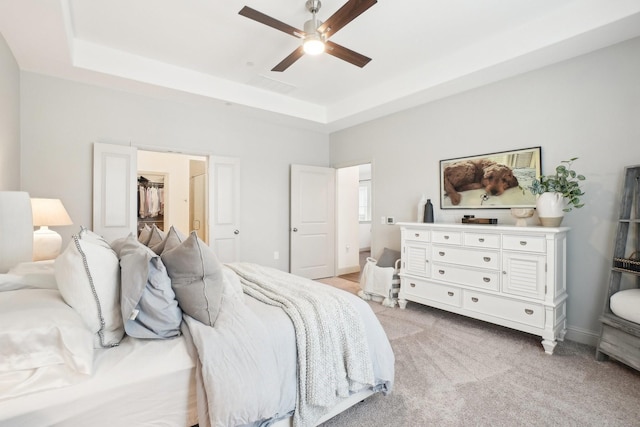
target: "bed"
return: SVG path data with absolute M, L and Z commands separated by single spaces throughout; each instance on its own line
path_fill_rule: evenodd
M 218 265 L 214 253 L 193 234 L 183 237 L 174 229 L 161 236 L 154 229 L 143 239 L 131 235 L 109 242 L 82 227 L 55 261 L 31 262 L 33 231 L 28 193 L 0 191 L 0 426 L 194 426 L 254 425 L 295 426 L 317 425 L 377 392 L 390 393 L 394 378 L 394 356 L 385 334 L 369 306 L 358 297 L 334 288 L 263 266 L 246 263 Z

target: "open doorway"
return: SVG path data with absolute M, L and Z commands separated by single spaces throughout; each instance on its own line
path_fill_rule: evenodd
M 372 172 L 370 163 L 336 169 L 337 186 L 337 275 L 350 281 L 359 282 L 360 273 L 367 259 L 371 254 L 372 201 Z
M 195 230 L 204 243 L 208 243 L 208 233 L 207 208 L 208 204 L 207 179 L 207 157 L 174 153 L 138 150 L 137 160 L 138 180 L 138 230 L 145 226 L 155 225 L 162 230 L 167 231 L 169 227 L 173 226 L 185 235 Z M 145 192 L 141 198 L 140 192 Z

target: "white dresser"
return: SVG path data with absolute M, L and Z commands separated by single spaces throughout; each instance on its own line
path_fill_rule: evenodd
M 499 226 L 495 225 L 398 223 L 401 228 L 401 286 L 399 296 L 399 304 L 402 309 L 411 301 L 512 328 L 540 336 L 546 353 L 552 354 L 558 340 L 562 341 L 566 331 L 566 239 L 569 228 Z

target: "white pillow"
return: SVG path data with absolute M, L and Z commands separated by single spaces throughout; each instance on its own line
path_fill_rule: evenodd
M 79 313 L 91 332 L 95 334 L 94 343 L 94 348 L 111 347 L 118 345 L 124 335 L 124 331 L 120 306 L 120 270 L 118 258 L 106 241 L 97 239 L 96 234 L 80 236 L 75 234 L 68 246 L 55 260 L 55 274 L 59 289 L 65 301 Z
M 82 240 L 90 242 L 101 246 L 107 249 L 111 248 L 110 244 L 100 235 L 94 232 L 83 226 L 81 226 L 81 229 L 78 235 Z
M 85 379 L 92 373 L 93 355 L 93 337 L 78 313 L 66 304 L 57 290 L 31 289 L 4 292 L 0 292 L 0 397 L 5 398 L 75 383 Z
M 218 260 L 213 251 L 193 231 L 187 239 L 178 246 L 163 252 L 161 258 L 167 269 L 179 305 L 183 312 L 206 325 L 213 326 L 219 313 L 223 290 L 224 278 L 222 265 Z
M 610 307 L 612 312 L 618 316 L 629 321 L 640 324 L 640 289 L 630 289 L 626 290 L 620 291 L 611 296 L 610 301 Z
M 54 271 L 54 260 L 45 260 L 47 261 L 25 262 L 18 264 L 9 270 L 8 274 L 0 274 L 0 291 L 5 291 L 21 289 L 57 289 Z

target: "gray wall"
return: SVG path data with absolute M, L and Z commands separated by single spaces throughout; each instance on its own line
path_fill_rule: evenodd
M 17 63 L 4 38 L 0 33 L 0 191 L 13 191 L 20 190 L 20 88 L 20 73 Z
M 329 150 L 328 135 L 299 130 L 294 126 L 268 123 L 260 118 L 260 114 L 217 102 L 202 102 L 190 104 L 137 95 L 25 72 L 21 74 L 22 160 L 22 188 L 34 197 L 56 197 L 62 199 L 74 222 L 74 226 L 57 228 L 65 244 L 80 225 L 90 226 L 92 219 L 92 143 L 98 142 L 129 143 L 147 149 L 168 149 L 193 154 L 239 157 L 241 164 L 241 259 L 288 270 L 289 240 L 289 170 L 292 163 L 322 166 L 329 165 Z M 280 260 L 273 260 L 274 251 L 280 251 Z
M 563 225 L 571 227 L 568 246 L 568 339 L 593 343 L 600 329 L 599 318 L 608 281 L 623 166 L 640 164 L 640 39 L 635 39 L 599 51 L 351 128 L 331 135 L 331 162 L 335 165 L 368 158 L 372 159 L 374 192 L 373 253 L 379 253 L 384 246 L 399 248 L 399 227 L 380 224 L 380 216 L 395 216 L 396 221 L 414 221 L 420 195 L 425 194 L 439 202 L 439 160 L 541 145 L 543 173 L 549 174 L 561 160 L 579 157 L 573 166 L 585 175 L 586 207 L 566 214 Z M 498 217 L 503 224 L 515 223 L 507 211 L 435 210 L 436 222 L 459 222 L 463 214 L 472 213 L 477 216 Z

